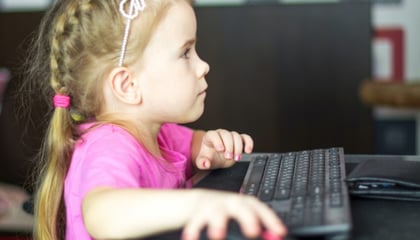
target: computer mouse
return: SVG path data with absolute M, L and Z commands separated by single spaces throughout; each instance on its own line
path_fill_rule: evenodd
M 249 240 L 250 238 L 245 237 L 241 231 L 240 228 L 239 224 L 235 221 L 231 220 L 228 225 L 228 229 L 227 231 L 225 240 Z M 203 229 L 200 236 L 200 240 L 210 240 L 207 235 L 207 229 Z M 264 234 L 259 237 L 255 238 L 250 239 L 252 240 L 272 240 L 272 238 L 265 238 L 266 234 Z

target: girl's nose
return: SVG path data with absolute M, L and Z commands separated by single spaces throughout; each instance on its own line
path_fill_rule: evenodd
M 200 67 L 198 68 L 199 70 L 199 75 L 202 77 L 206 76 L 209 72 L 210 71 L 210 67 L 208 63 L 200 58 L 199 60 L 200 62 Z

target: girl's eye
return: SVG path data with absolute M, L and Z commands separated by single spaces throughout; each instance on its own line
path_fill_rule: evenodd
M 190 48 L 189 48 L 187 49 L 186 49 L 182 56 L 184 58 L 189 58 L 189 56 Z

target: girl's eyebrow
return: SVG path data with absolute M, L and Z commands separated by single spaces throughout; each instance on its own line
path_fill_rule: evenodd
M 179 48 L 182 49 L 192 45 L 196 42 L 196 39 L 194 38 L 189 40 L 188 40 Z

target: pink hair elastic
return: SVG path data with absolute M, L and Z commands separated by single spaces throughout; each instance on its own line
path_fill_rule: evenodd
M 54 107 L 57 108 L 69 108 L 70 104 L 70 97 L 65 95 L 56 94 L 53 99 Z

